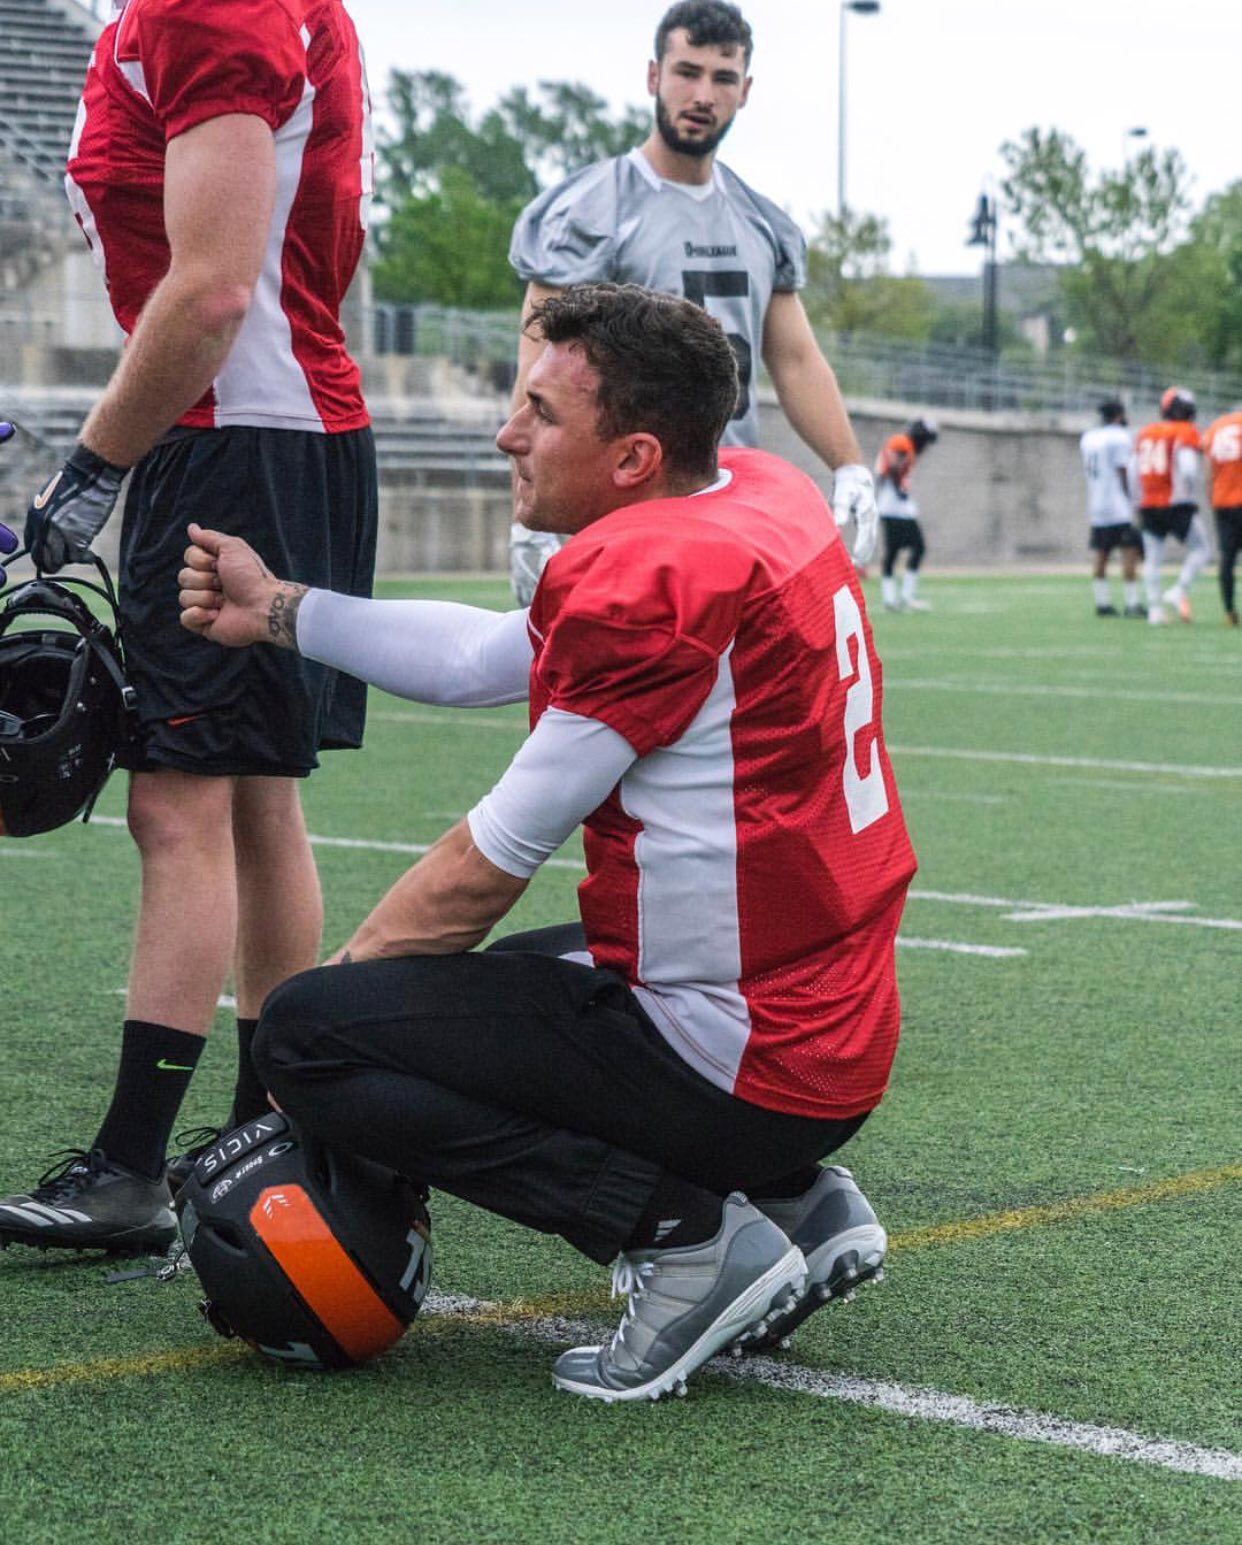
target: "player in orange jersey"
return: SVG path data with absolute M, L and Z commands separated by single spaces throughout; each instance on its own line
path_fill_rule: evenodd
M 1142 428 L 1136 438 L 1135 449 L 1149 621 L 1157 625 L 1165 621 L 1164 602 L 1174 606 L 1184 621 L 1192 620 L 1188 589 L 1210 555 L 1206 532 L 1197 514 L 1201 458 L 1200 438 L 1193 422 L 1197 408 L 1193 394 L 1183 387 L 1169 387 L 1161 398 L 1161 419 Z M 1165 543 L 1172 534 L 1184 545 L 1184 559 L 1176 582 L 1161 596 L 1161 574 Z
M 1240 624 L 1235 598 L 1235 566 L 1242 539 L 1242 407 L 1215 420 L 1205 433 L 1203 443 L 1210 483 L 1210 499 L 1214 512 L 1219 544 L 1219 583 L 1226 624 L 1235 628 Z
M 920 565 L 926 550 L 918 506 L 910 492 L 910 478 L 915 462 L 925 449 L 938 440 L 938 428 L 932 419 L 919 417 L 909 421 L 904 432 L 893 435 L 884 443 L 876 462 L 877 503 L 884 542 L 881 586 L 883 607 L 890 611 L 926 611 L 930 606 L 916 596 Z M 899 593 L 895 570 L 897 556 L 904 549 L 908 555 Z

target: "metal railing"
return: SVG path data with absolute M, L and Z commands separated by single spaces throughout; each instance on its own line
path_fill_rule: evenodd
M 820 342 L 847 396 L 970 411 L 1037 413 L 1078 417 L 1093 414 L 1103 396 L 1120 396 L 1133 413 L 1154 412 L 1164 388 L 1175 382 L 1195 392 L 1203 422 L 1242 402 L 1242 376 L 1163 365 L 1148 365 L 1067 354 L 1042 359 L 1009 360 L 978 349 L 913 344 L 871 335 L 820 333 Z M 376 304 L 371 309 L 370 341 L 376 354 L 438 355 L 476 371 L 512 365 L 516 352 L 518 312 L 470 312 L 429 305 L 403 306 Z

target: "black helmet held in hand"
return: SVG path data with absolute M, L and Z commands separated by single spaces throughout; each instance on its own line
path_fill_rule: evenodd
M 100 563 L 106 589 L 80 579 L 63 582 L 41 578 L 11 588 L 0 606 L 0 836 L 24 837 L 50 831 L 89 813 L 113 766 L 117 752 L 132 730 L 134 699 L 125 677 L 122 649 L 113 629 L 98 619 L 70 584 L 98 592 L 115 608 L 110 580 Z

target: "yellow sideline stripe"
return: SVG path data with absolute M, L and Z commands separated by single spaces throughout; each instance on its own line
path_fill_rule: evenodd
M 246 1348 L 222 1342 L 205 1347 L 127 1357 L 66 1364 L 47 1369 L 26 1369 L 0 1374 L 0 1393 L 20 1392 L 91 1380 L 154 1375 L 234 1358 Z
M 890 1238 L 890 1251 L 918 1249 L 1077 1219 L 1096 1213 L 1146 1205 L 1219 1188 L 1242 1178 L 1242 1163 L 1194 1172 L 1140 1186 L 908 1231 Z M 211 1346 L 138 1356 L 66 1364 L 48 1369 L 24 1369 L 0 1374 L 0 1394 L 23 1392 L 77 1382 L 126 1377 L 138 1377 L 178 1371 L 239 1357 L 247 1350 L 240 1343 L 218 1343 Z M 582 1313 L 608 1302 L 603 1292 L 577 1292 L 487 1305 L 420 1323 L 420 1335 L 466 1323 L 497 1324 Z
M 1233 1164 L 1210 1170 L 1194 1172 L 1143 1185 L 1050 1204 L 1028 1207 L 945 1224 L 927 1226 L 894 1236 L 890 1241 L 890 1250 L 915 1249 L 984 1237 L 1004 1232 L 1072 1220 L 1095 1213 L 1139 1206 L 1215 1189 L 1242 1178 L 1242 1164 Z

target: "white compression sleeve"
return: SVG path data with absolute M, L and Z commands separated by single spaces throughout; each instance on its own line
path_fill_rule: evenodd
M 601 722 L 554 708 L 545 712 L 496 785 L 466 816 L 478 850 L 500 870 L 528 879 L 592 811 L 602 803 L 636 759 L 635 751 L 623 737 Z
M 299 651 L 308 658 L 336 667 L 400 697 L 435 705 L 483 707 L 521 701 L 527 696 L 532 654 L 524 610 L 497 612 L 456 603 L 421 600 L 372 600 L 311 588 L 299 606 L 296 630 Z

